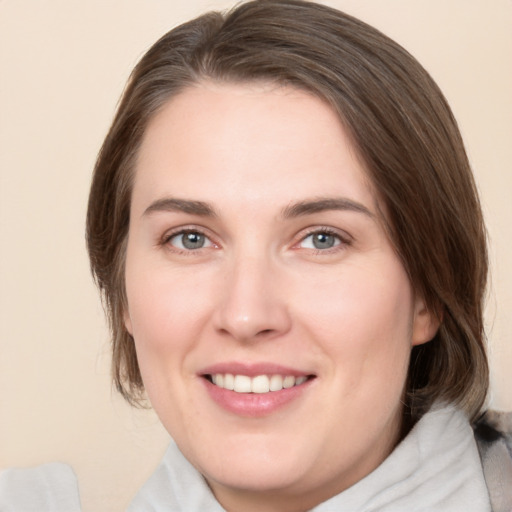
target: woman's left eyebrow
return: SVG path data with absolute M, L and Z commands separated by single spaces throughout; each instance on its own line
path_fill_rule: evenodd
M 364 214 L 368 216 L 372 219 L 375 219 L 375 214 L 364 205 L 349 198 L 339 197 L 329 198 L 317 198 L 310 200 L 300 201 L 289 205 L 283 209 L 282 216 L 286 219 L 309 215 L 325 211 L 334 210 L 351 211 Z

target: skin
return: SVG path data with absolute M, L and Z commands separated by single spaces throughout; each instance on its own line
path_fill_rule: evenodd
M 137 161 L 132 200 L 126 264 L 127 309 L 124 323 L 134 338 L 142 377 L 152 405 L 186 457 L 205 477 L 219 502 L 229 511 L 302 511 L 310 508 L 354 484 L 377 467 L 397 444 L 400 429 L 401 405 L 411 347 L 431 340 L 438 326 L 420 298 L 415 295 L 400 260 L 387 237 L 378 213 L 378 198 L 337 116 L 323 101 L 303 91 L 263 84 L 217 84 L 206 82 L 190 88 L 171 99 L 148 125 Z M 297 398 L 269 414 L 252 417 L 234 414 L 213 401 L 199 372 L 207 366 L 228 361 L 276 363 L 314 376 Z M 300 215 L 290 205 L 327 198 L 348 200 L 349 208 L 304 208 Z M 205 235 L 203 247 L 194 249 L 183 248 L 183 228 Z M 192 208 L 182 211 L 166 199 L 206 202 L 214 214 Z M 327 232 L 333 247 L 315 248 L 311 232 Z

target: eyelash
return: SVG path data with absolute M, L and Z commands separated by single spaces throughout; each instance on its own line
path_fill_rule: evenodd
M 204 249 L 214 248 L 219 246 L 206 231 L 196 227 L 191 226 L 189 227 L 182 227 L 170 232 L 166 232 L 162 238 L 159 245 L 172 248 L 170 250 L 179 254 L 191 256 L 200 253 Z M 312 254 L 320 254 L 324 255 L 343 250 L 352 244 L 352 240 L 347 233 L 343 236 L 339 231 L 329 227 L 316 227 L 308 229 L 306 232 L 301 233 L 299 241 L 293 244 L 292 248 L 296 249 L 300 249 L 299 245 L 308 238 L 315 235 L 323 234 L 337 238 L 337 242 L 333 247 L 321 249 L 307 248 L 305 249 L 314 253 Z M 200 247 L 196 249 L 182 249 L 170 244 L 171 240 L 176 237 L 182 236 L 187 234 L 197 234 L 204 237 L 211 245 L 207 247 Z

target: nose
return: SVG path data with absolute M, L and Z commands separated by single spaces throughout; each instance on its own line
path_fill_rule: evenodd
M 214 317 L 215 329 L 222 334 L 243 342 L 255 341 L 259 339 L 274 339 L 287 332 L 291 326 L 291 321 L 287 305 L 286 289 L 282 285 L 282 280 L 278 270 L 269 260 L 270 258 L 263 256 L 259 258 L 254 256 L 247 258 L 241 256 L 227 270 L 227 277 L 221 288 Z

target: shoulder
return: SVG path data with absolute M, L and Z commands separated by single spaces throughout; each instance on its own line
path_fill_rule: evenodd
M 498 512 L 512 511 L 512 413 L 508 413 L 488 410 L 473 425 L 475 436 L 481 459 L 485 478 L 488 488 L 493 511 Z
M 33 511 L 42 512 L 80 512 L 80 505 L 77 480 L 75 475 L 70 466 L 60 463 L 49 463 L 32 468 L 24 469 L 12 468 L 0 472 L 0 511 L 5 512 Z

